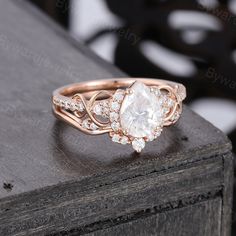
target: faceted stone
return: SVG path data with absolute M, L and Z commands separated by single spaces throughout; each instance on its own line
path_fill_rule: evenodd
M 159 89 L 155 89 L 154 93 L 155 93 L 156 96 L 161 96 L 162 94 L 160 90 Z
M 173 99 L 169 98 L 167 100 L 167 107 L 171 108 L 172 107 L 174 106 L 174 102 Z
M 73 113 L 76 109 L 76 104 L 72 103 L 70 105 L 70 109 Z
M 79 112 L 83 112 L 84 110 L 84 106 L 82 102 L 80 102 L 76 104 L 76 108 Z
M 83 120 L 82 125 L 83 128 L 88 129 L 89 129 L 89 120 L 87 119 L 85 120 Z
M 123 100 L 124 96 L 123 93 L 119 92 L 118 92 L 114 95 L 114 99 L 119 102 Z
M 145 141 L 141 138 L 137 138 L 132 141 L 132 146 L 134 149 L 136 151 L 140 153 L 141 151 L 145 146 Z
M 149 87 L 140 82 L 137 81 L 130 87 L 131 93 L 127 94 L 124 99 L 120 111 L 120 121 L 122 129 L 128 134 L 134 137 L 138 137 L 138 138 L 150 136 L 156 128 L 156 127 L 161 126 L 163 120 L 163 116 L 162 107 L 158 99 L 153 92 L 151 92 Z
M 148 140 L 149 142 L 154 140 L 155 139 L 155 135 L 154 134 L 150 134 L 147 138 L 147 142 Z
M 97 130 L 98 128 L 98 127 L 95 123 L 91 123 L 90 128 L 92 130 Z
M 111 106 L 112 110 L 117 111 L 119 110 L 120 106 L 118 102 L 112 102 Z
M 155 131 L 155 138 L 161 135 L 162 131 L 162 129 L 158 129 L 160 130 Z
M 117 121 L 119 117 L 118 113 L 114 112 L 111 112 L 110 114 L 110 118 L 112 122 L 115 121 Z
M 69 101 L 65 101 L 64 105 L 65 103 L 65 109 L 69 110 L 70 108 L 70 102 Z
M 65 105 L 64 100 L 60 100 L 59 105 L 62 109 Z
M 56 99 L 55 98 L 54 103 L 55 105 L 60 106 L 60 100 Z
M 172 122 L 175 122 L 179 119 L 180 115 L 180 114 L 177 110 L 171 119 Z
M 120 123 L 114 122 L 111 124 L 111 128 L 115 131 L 118 131 L 120 127 L 119 124 Z
M 120 143 L 124 145 L 126 145 L 128 142 L 128 137 L 124 136 L 121 138 L 121 139 Z
M 101 115 L 102 113 L 102 108 L 100 104 L 96 104 L 93 109 L 93 112 L 97 115 Z
M 118 143 L 120 139 L 120 136 L 118 134 L 114 134 L 112 138 L 112 141 Z

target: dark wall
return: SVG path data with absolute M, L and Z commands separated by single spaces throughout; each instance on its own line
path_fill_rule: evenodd
M 69 15 L 70 1 L 68 0 L 28 0 L 33 3 L 39 7 L 49 15 L 67 29 L 69 26 Z

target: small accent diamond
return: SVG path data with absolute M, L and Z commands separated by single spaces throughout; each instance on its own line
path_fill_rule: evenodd
M 140 138 L 137 138 L 132 141 L 132 146 L 136 152 L 140 153 L 143 148 L 145 147 L 145 143 L 144 139 Z
M 108 117 L 109 115 L 109 101 L 104 101 L 101 103 L 103 110 L 103 115 L 104 117 Z
M 173 107 L 174 106 L 174 102 L 173 99 L 169 98 L 168 97 L 166 104 L 169 108 Z
M 80 102 L 76 104 L 76 110 L 80 111 L 78 112 L 83 112 L 84 110 L 84 106 L 82 102 Z
M 121 138 L 121 139 L 120 143 L 124 145 L 126 145 L 128 142 L 128 137 L 124 136 Z
M 90 128 L 92 130 L 97 130 L 98 128 L 98 127 L 95 123 L 91 123 Z
M 101 115 L 102 113 L 102 108 L 100 104 L 96 104 L 93 109 L 93 112 L 97 115 Z
M 160 130 L 156 130 L 154 135 L 155 137 L 156 138 L 160 136 L 162 132 L 162 129 L 158 129 Z
M 70 104 L 70 109 L 72 112 L 76 110 L 76 105 L 73 103 Z
M 65 109 L 69 110 L 70 108 L 70 102 L 69 101 L 65 101 Z
M 59 106 L 62 108 L 64 108 L 65 105 L 64 100 L 60 100 L 59 102 Z
M 56 99 L 54 99 L 54 104 L 58 106 L 60 106 L 60 100 Z
M 162 95 L 161 91 L 158 89 L 155 90 L 155 95 L 159 97 L 160 96 Z
M 104 107 L 108 107 L 109 105 L 109 100 L 102 100 L 100 103 L 101 106 Z
M 176 112 L 171 119 L 171 121 L 175 122 L 179 119 L 180 115 L 179 112 Z
M 102 101 L 94 105 L 96 106 L 93 107 L 93 111 L 96 115 L 106 117 L 104 118 L 108 118 L 109 116 L 109 103 L 106 99 L 106 101 Z
M 147 138 L 147 141 L 153 141 L 155 139 L 155 135 L 154 134 L 150 134 Z
M 117 92 L 114 96 L 114 100 L 118 101 L 119 102 L 123 100 L 124 96 L 122 92 Z
M 121 105 L 117 102 L 112 102 L 111 107 L 112 110 L 117 111 L 119 110 L 120 106 Z
M 111 112 L 110 114 L 110 118 L 112 122 L 115 121 L 117 121 L 119 117 L 118 113 L 114 112 Z
M 118 134 L 114 134 L 112 138 L 112 141 L 118 143 L 119 143 L 120 137 Z
M 166 96 L 162 96 L 159 100 L 160 103 L 163 107 L 166 103 Z
M 163 112 L 164 114 L 168 114 L 170 110 L 168 107 L 163 107 Z
M 115 122 L 114 121 L 111 125 L 111 127 L 114 131 L 118 131 L 120 127 L 119 123 Z
M 89 121 L 88 119 L 84 120 L 83 119 L 82 126 L 83 128 L 88 129 L 90 128 Z

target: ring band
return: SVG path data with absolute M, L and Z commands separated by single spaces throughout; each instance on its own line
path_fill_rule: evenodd
M 145 143 L 154 140 L 161 135 L 163 127 L 176 123 L 180 116 L 182 111 L 182 102 L 186 96 L 186 88 L 181 84 L 165 80 L 137 78 L 121 78 L 119 79 L 109 79 L 77 83 L 62 87 L 54 91 L 52 96 L 53 110 L 55 116 L 83 132 L 87 134 L 95 135 L 108 133 L 114 142 L 121 144 L 131 144 L 135 151 L 140 152 L 145 147 Z

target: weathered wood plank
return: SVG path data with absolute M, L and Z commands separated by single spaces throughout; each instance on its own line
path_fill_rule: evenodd
M 232 154 L 229 154 L 229 156 L 223 156 L 224 182 L 223 192 L 223 196 L 222 203 L 223 201 L 222 215 L 222 219 L 221 235 L 226 236 L 226 235 L 230 235 L 231 231 L 231 224 L 232 220 L 231 217 L 227 217 L 232 214 L 233 200 L 233 195 L 234 175 L 234 167 L 233 163 L 234 163 Z
M 193 235 L 210 236 L 208 235 L 220 236 L 220 226 L 219 222 L 221 221 L 221 199 L 217 197 L 217 199 L 206 202 L 199 203 L 193 206 L 190 206 L 158 214 L 147 218 L 143 218 L 126 223 L 92 233 L 85 235 L 88 236 L 99 236 L 122 235 L 150 236 L 174 236 L 186 236 Z M 199 219 L 203 219 L 200 222 Z M 188 224 L 188 227 L 185 225 Z
M 19 199 L 15 204 L 12 202 L 7 202 L 4 208 L 9 210 L 1 215 L 0 221 L 4 226 L 0 227 L 0 232 L 5 235 L 16 233 L 19 229 L 24 232 L 30 222 L 27 216 L 34 214 L 31 223 L 40 233 L 43 227 L 47 228 L 47 232 L 54 232 L 56 227 L 57 231 L 93 224 L 93 222 L 104 221 L 115 218 L 145 209 L 151 209 L 157 206 L 162 206 L 167 207 L 170 201 L 172 204 L 171 208 L 179 207 L 179 205 L 187 205 L 198 201 L 197 196 L 202 195 L 202 199 L 207 196 L 203 195 L 209 192 L 213 192 L 213 196 L 221 193 L 222 177 L 222 158 L 218 157 L 217 160 L 212 159 L 201 162 L 196 165 L 190 166 L 174 171 L 161 173 L 155 172 L 151 174 L 130 179 L 114 183 L 111 185 L 105 185 L 85 191 L 84 188 L 85 183 L 81 187 L 75 186 L 72 188 L 55 188 L 54 192 L 48 191 L 48 200 L 41 194 L 35 194 L 35 196 L 24 197 L 19 205 Z M 32 201 L 27 201 L 28 207 L 24 207 L 27 198 Z M 14 224 L 8 218 L 13 217 Z M 96 179 L 94 179 L 95 184 L 99 184 Z M 55 216 L 57 216 L 57 220 L 55 222 Z M 180 198 L 182 203 L 178 202 Z M 34 228 L 33 232 L 37 231 Z

